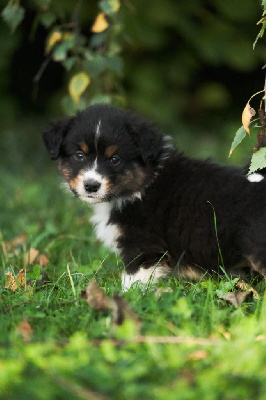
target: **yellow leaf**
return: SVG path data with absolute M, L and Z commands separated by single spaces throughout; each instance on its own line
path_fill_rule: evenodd
M 61 32 L 59 31 L 54 31 L 49 37 L 46 46 L 46 53 L 49 53 L 56 43 L 62 40 L 63 36 Z
M 100 13 L 96 18 L 96 19 L 91 29 L 92 32 L 94 33 L 98 33 L 102 32 L 108 28 L 108 23 L 105 17 L 104 13 Z
M 256 114 L 255 110 L 250 106 L 249 102 L 248 102 L 245 107 L 242 114 L 242 123 L 244 128 L 248 134 L 250 134 L 249 125 L 253 116 Z
M 80 72 L 73 76 L 70 81 L 69 86 L 69 91 L 70 95 L 74 101 L 74 102 L 78 103 L 80 97 L 86 89 L 90 82 L 90 79 L 88 75 L 84 72 Z

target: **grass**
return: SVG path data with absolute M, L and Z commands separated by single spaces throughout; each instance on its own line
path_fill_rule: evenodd
M 222 299 L 222 295 L 234 289 L 234 282 L 227 278 L 209 279 L 195 284 L 174 279 L 159 283 L 160 290 L 143 292 L 134 287 L 122 296 L 141 320 L 141 332 L 136 334 L 135 321 L 127 320 L 120 326 L 116 326 L 113 321 L 112 311 L 96 311 L 80 295 L 94 276 L 110 299 L 116 291 L 121 293 L 120 273 L 123 269 L 122 262 L 110 253 L 96 240 L 88 220 L 90 213 L 87 206 L 79 203 L 58 189 L 58 179 L 52 174 L 37 177 L 36 173 L 27 178 L 15 177 L 6 173 L 0 178 L 1 204 L 0 226 L 3 241 L 8 242 L 23 232 L 27 232 L 27 241 L 12 251 L 1 253 L 0 318 L 0 399 L 98 399 L 132 400 L 139 399 L 196 399 L 213 400 L 266 399 L 266 304 L 263 296 L 265 286 L 262 282 L 255 287 L 261 295 L 258 301 L 249 299 L 236 308 Z M 5 272 L 10 271 L 17 273 L 23 266 L 23 260 L 27 251 L 33 247 L 49 258 L 49 265 L 42 268 L 30 265 L 27 269 L 31 290 L 20 289 L 14 292 L 5 287 Z M 32 330 L 24 332 L 20 325 L 25 318 Z M 40 280 L 40 274 L 46 279 Z

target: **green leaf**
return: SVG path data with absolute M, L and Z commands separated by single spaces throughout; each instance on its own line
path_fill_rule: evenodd
M 266 168 L 266 147 L 263 147 L 255 153 L 253 155 L 251 159 L 251 164 L 249 170 L 249 174 L 253 173 L 258 170 L 261 169 Z
M 67 54 L 69 50 L 73 48 L 74 44 L 74 39 L 73 35 L 70 35 L 65 38 L 65 40 L 63 37 L 63 42 L 56 45 L 53 51 L 53 60 L 59 62 L 64 60 L 67 58 Z
M 238 145 L 239 145 L 246 135 L 246 132 L 243 126 L 243 124 L 237 131 L 235 135 L 234 139 L 232 143 L 231 148 L 229 153 L 229 157 L 230 157 L 232 153 Z
M 75 57 L 69 57 L 63 61 L 62 60 L 62 64 L 67 71 L 70 71 L 75 64 L 77 60 L 77 58 Z
M 46 28 L 49 28 L 56 20 L 56 15 L 53 13 L 49 11 L 40 14 L 39 19 L 40 23 Z
M 25 9 L 17 4 L 12 5 L 8 5 L 2 10 L 1 15 L 3 19 L 10 28 L 12 33 L 16 30 L 17 26 L 20 24 L 24 17 L 25 11 Z
M 86 89 L 90 82 L 90 77 L 84 72 L 80 72 L 73 76 L 70 81 L 69 86 L 69 91 L 70 95 L 76 104 L 77 103 L 78 103 L 80 97 Z
M 100 3 L 100 9 L 107 15 L 113 15 L 117 13 L 119 11 L 120 7 L 120 1 L 118 0 L 101 0 Z

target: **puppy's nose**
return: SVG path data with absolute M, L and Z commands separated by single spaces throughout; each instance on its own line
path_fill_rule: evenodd
M 84 182 L 84 186 L 85 190 L 89 193 L 93 193 L 97 192 L 101 185 L 99 182 L 91 179 L 88 180 Z

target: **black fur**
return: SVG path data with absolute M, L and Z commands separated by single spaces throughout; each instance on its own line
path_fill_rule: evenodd
M 191 159 L 166 145 L 162 135 L 151 124 L 129 112 L 116 109 L 106 106 L 97 105 L 78 113 L 76 117 L 60 122 L 44 133 L 44 142 L 52 158 L 59 158 L 59 168 L 74 194 L 89 202 L 108 201 L 112 205 L 108 225 L 114 224 L 119 230 L 116 243 L 126 267 L 127 273 L 134 273 L 141 267 L 148 268 L 163 260 L 164 265 L 172 270 L 179 269 L 181 276 L 186 276 L 186 271 L 193 269 L 198 272 L 220 273 L 220 267 L 223 263 L 227 273 L 232 273 L 236 267 L 248 267 L 266 276 L 266 180 L 256 183 L 249 182 L 241 169 L 215 165 L 210 162 Z M 88 193 L 80 196 L 80 187 L 81 171 L 92 168 L 97 158 L 97 173 L 107 181 L 108 196 L 100 197 L 93 193 Z M 103 156 L 107 147 L 115 145 L 121 160 L 119 166 L 111 165 L 111 157 Z M 85 142 L 89 150 L 80 164 L 75 158 L 81 142 Z M 101 134 L 97 149 L 95 145 L 95 137 L 98 121 L 101 121 Z M 136 194 L 140 193 L 140 200 Z

